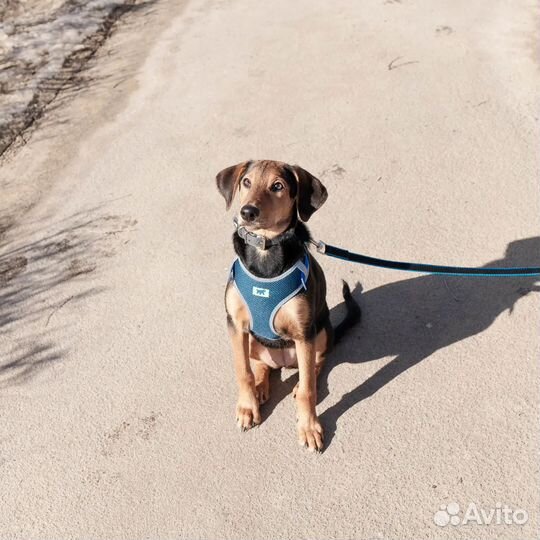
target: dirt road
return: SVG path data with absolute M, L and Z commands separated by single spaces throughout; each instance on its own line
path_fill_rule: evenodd
M 364 320 L 335 351 L 320 383 L 319 415 L 326 430 L 326 449 L 320 456 L 303 452 L 296 443 L 293 400 L 294 372 L 276 373 L 261 427 L 243 434 L 234 423 L 236 391 L 221 299 L 232 255 L 232 222 L 213 183 L 217 170 L 248 158 L 271 158 L 300 164 L 325 182 L 330 199 L 309 222 L 314 237 L 374 256 L 446 264 L 497 265 L 539 264 L 538 97 L 540 74 L 533 50 L 539 19 L 531 1 L 380 0 L 325 2 L 168 2 L 164 0 L 127 19 L 98 54 L 81 87 L 60 96 L 28 142 L 1 165 L 0 220 L 9 225 L 0 242 L 0 538 L 366 539 L 538 538 L 539 289 L 533 279 L 492 280 L 422 276 L 366 268 L 319 257 L 328 279 L 330 307 L 340 303 L 340 278 L 349 280 L 364 311 Z M 477 508 L 482 523 L 465 521 L 471 504 Z M 504 507 L 512 509 L 510 523 L 496 519 Z

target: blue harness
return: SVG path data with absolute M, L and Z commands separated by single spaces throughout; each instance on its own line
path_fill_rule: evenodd
M 250 330 L 255 335 L 273 341 L 281 339 L 274 327 L 274 319 L 280 307 L 293 298 L 302 290 L 307 288 L 307 283 L 309 272 L 309 258 L 306 250 L 303 259 L 299 259 L 292 267 L 279 276 L 272 278 L 259 278 L 249 272 L 238 258 L 234 261 L 231 272 L 231 278 L 247 307 L 250 315 Z

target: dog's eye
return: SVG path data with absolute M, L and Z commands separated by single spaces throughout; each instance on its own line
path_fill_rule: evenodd
M 271 187 L 271 191 L 275 192 L 280 191 L 283 189 L 283 184 L 280 182 L 275 182 Z
M 251 186 L 251 182 L 248 178 L 244 178 L 242 182 L 242 184 L 245 186 L 243 187 L 250 188 Z

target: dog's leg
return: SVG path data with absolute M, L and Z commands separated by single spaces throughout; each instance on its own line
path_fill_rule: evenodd
M 325 359 L 325 355 L 319 355 L 319 353 L 318 352 L 316 356 L 315 369 L 315 379 L 317 380 L 319 375 L 321 371 L 324 366 Z M 300 383 L 297 383 L 294 388 L 292 394 L 293 398 L 296 399 Z
M 326 329 L 323 329 L 317 336 L 315 343 L 315 378 L 317 379 L 324 366 L 325 361 L 328 347 L 328 333 Z M 296 398 L 299 386 L 298 382 L 293 389 L 293 398 Z
M 250 359 L 252 368 L 254 375 L 255 393 L 260 404 L 266 403 L 270 396 L 270 382 L 269 377 L 271 368 L 263 362 L 252 358 Z
M 299 371 L 299 378 L 298 389 L 296 395 L 298 440 L 300 445 L 308 447 L 310 451 L 320 451 L 323 447 L 323 430 L 316 414 L 316 371 L 315 367 L 316 359 L 316 350 L 314 341 L 304 340 L 295 341 Z
M 250 366 L 249 355 L 249 338 L 247 333 L 238 328 L 230 324 L 229 329 L 233 351 L 236 376 L 239 391 L 238 400 L 236 408 L 236 416 L 238 427 L 243 431 L 248 429 L 261 422 L 259 407 L 259 403 L 255 391 L 255 378 Z

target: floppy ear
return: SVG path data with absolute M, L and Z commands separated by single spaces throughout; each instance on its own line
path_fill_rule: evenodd
M 217 174 L 216 178 L 216 182 L 218 189 L 226 202 L 227 211 L 230 207 L 239 184 L 240 178 L 245 172 L 251 162 L 247 161 L 224 169 Z
M 327 198 L 327 190 L 321 182 L 309 172 L 300 167 L 295 165 L 292 169 L 297 180 L 298 186 L 298 212 L 302 221 L 307 222 L 313 213 L 323 205 Z

